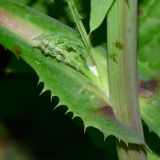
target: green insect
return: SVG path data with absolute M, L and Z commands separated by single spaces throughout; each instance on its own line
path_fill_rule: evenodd
M 42 50 L 44 55 L 46 56 L 50 56 L 56 58 L 57 60 L 74 68 L 77 70 L 80 70 L 80 66 L 81 68 L 82 64 L 85 65 L 86 61 L 85 59 L 86 49 L 83 43 L 79 38 L 77 35 L 70 35 L 59 32 L 54 32 L 56 33 L 47 34 L 43 34 L 35 38 L 34 39 L 34 40 L 38 40 L 40 43 L 40 47 Z

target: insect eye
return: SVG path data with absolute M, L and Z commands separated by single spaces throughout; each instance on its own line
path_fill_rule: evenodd
M 76 52 L 76 50 L 70 47 L 68 47 L 67 46 L 66 51 L 71 52 Z

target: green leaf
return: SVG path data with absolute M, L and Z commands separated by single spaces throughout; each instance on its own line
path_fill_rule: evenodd
M 160 158 L 160 156 L 155 153 L 151 151 L 149 151 L 147 152 L 148 160 L 159 160 Z
M 159 9 L 160 5 L 160 1 L 154 0 L 150 1 L 146 1 L 143 5 L 143 3 L 141 3 L 139 11 L 139 57 L 140 61 L 145 62 L 147 62 L 151 68 L 155 69 L 159 68 L 160 64 L 159 52 L 160 50 L 160 34 L 159 30 L 160 26 L 160 14 Z
M 149 1 L 143 1 L 140 3 L 139 16 L 139 74 L 140 82 L 139 86 L 140 98 L 140 104 L 142 117 L 147 124 L 150 130 L 156 132 L 160 137 L 160 114 L 159 116 L 160 110 L 160 77 L 160 44 L 160 34 L 159 30 L 160 26 L 160 14 L 159 9 L 160 5 L 160 1 L 155 0 Z
M 90 33 L 92 32 L 100 26 L 103 21 L 105 17 L 109 11 L 115 0 L 91 0 L 91 5 L 90 20 Z
M 34 1 L 28 0 L 20 0 L 22 1 L 16 0 L 12 0 L 10 1 L 22 4 L 27 5 L 37 10 L 38 11 L 42 12 L 46 14 L 48 14 L 48 7 L 49 5 L 53 5 L 54 3 L 54 1 L 50 0 L 38 0 Z
M 62 63 L 58 62 L 54 59 L 50 57 L 45 57 L 38 48 L 34 48 L 35 44 L 33 38 L 44 33 L 60 32 L 60 31 L 64 33 L 75 34 L 75 31 L 60 23 L 48 17 L 38 13 L 28 8 L 15 4 L 9 3 L 9 1 L 4 0 L 0 0 L 1 5 L 0 10 L 0 29 L 0 43 L 5 47 L 9 49 L 17 55 L 17 57 L 20 57 L 26 61 L 35 70 L 39 77 L 39 81 L 44 83 L 44 90 L 50 90 L 52 96 L 57 95 L 60 99 L 59 105 L 68 105 L 68 112 L 73 112 L 74 116 L 80 116 L 84 122 L 85 129 L 89 126 L 93 126 L 102 131 L 105 137 L 112 135 L 116 136 L 118 139 L 122 140 L 126 143 L 130 142 L 131 143 L 144 144 L 143 139 L 138 135 L 134 131 L 134 130 L 122 124 L 116 117 L 113 106 L 108 104 L 106 95 L 96 86 L 92 83 L 93 82 L 82 75 L 82 74 L 76 71 Z M 16 28 L 14 25 L 9 25 L 13 23 L 16 24 Z M 6 22 L 6 18 L 8 21 Z

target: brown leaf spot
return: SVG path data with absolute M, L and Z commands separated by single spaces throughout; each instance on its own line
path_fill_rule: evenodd
M 124 45 L 120 42 L 117 41 L 115 44 L 115 45 L 118 49 L 123 50 L 124 49 Z
M 138 16 L 143 16 L 143 14 L 141 10 L 139 8 L 138 10 Z
M 153 80 L 140 81 L 138 85 L 138 87 L 139 95 L 144 98 L 148 98 L 154 96 L 156 94 L 158 87 L 158 82 L 157 81 L 152 79 Z
M 102 111 L 102 114 L 108 118 L 115 119 L 115 114 L 112 107 L 109 105 L 104 105 L 102 108 L 101 113 Z
M 115 53 L 111 53 L 110 55 L 109 53 L 109 58 L 112 59 L 116 64 L 117 60 L 116 62 L 116 57 Z
M 16 54 L 17 58 L 19 58 L 20 57 L 22 53 L 21 54 L 21 50 L 19 46 L 15 46 L 12 51 Z

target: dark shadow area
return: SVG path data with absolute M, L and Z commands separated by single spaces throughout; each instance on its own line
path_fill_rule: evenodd
M 160 146 L 159 148 L 160 144 L 160 138 L 155 132 L 151 131 L 149 131 L 149 129 L 147 125 L 144 121 L 142 121 L 143 123 L 143 128 L 145 135 L 144 133 L 145 140 L 147 144 L 153 152 L 154 152 L 159 155 L 160 155 Z
M 4 76 L 4 70 L 3 69 L 7 66 L 9 62 L 11 57 L 9 53 L 5 51 L 3 47 L 0 45 L 0 77 L 3 76 Z

